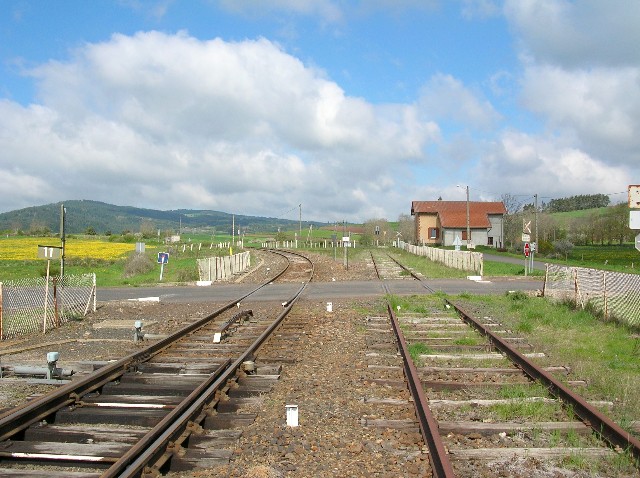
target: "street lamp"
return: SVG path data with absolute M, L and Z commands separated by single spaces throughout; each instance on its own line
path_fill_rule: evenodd
M 469 249 L 470 239 L 471 239 L 470 230 L 470 219 L 469 198 L 469 187 L 467 184 L 466 189 L 466 221 L 467 239 L 466 246 L 467 244 L 467 249 Z M 457 185 L 458 189 L 459 188 L 463 187 L 461 185 Z

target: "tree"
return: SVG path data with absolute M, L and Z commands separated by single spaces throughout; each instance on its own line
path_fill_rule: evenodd
M 633 236 L 631 229 L 629 227 L 629 209 L 627 203 L 621 203 L 607 209 L 606 213 L 607 219 L 607 224 L 610 236 L 610 242 L 617 241 L 621 246 L 625 241 L 627 239 L 631 239 Z
M 515 244 L 519 243 L 521 239 L 522 227 L 522 216 L 521 212 L 523 201 L 519 200 L 516 196 L 509 194 L 502 194 L 501 199 L 507 212 L 504 216 L 504 242 L 503 246 L 513 248 Z
M 363 224 L 364 228 L 364 232 L 361 238 L 361 242 L 372 244 L 383 244 L 393 239 L 391 230 L 387 220 L 383 218 L 379 218 L 377 219 L 370 219 Z M 393 234 L 394 238 L 395 234 Z
M 90 226 L 86 228 L 84 233 L 87 235 L 93 235 L 91 236 L 97 235 L 97 233 L 94 227 Z
M 511 215 L 515 214 L 520 211 L 522 207 L 523 201 L 519 200 L 516 196 L 509 194 L 501 194 L 501 199 L 507 211 L 507 215 Z
M 157 230 L 153 222 L 149 220 L 143 220 L 140 227 L 140 232 L 143 238 L 148 239 L 155 237 L 157 233 Z
M 402 241 L 409 243 L 413 243 L 415 240 L 415 221 L 410 215 L 406 214 L 400 214 L 398 218 L 398 231 L 401 235 L 400 237 Z
M 553 243 L 554 251 L 559 255 L 563 255 L 566 261 L 569 255 L 573 249 L 574 245 L 569 241 L 565 240 L 561 240 Z

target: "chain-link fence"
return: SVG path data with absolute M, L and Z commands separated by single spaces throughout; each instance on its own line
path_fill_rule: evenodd
M 250 253 L 249 251 L 232 255 L 233 256 L 211 257 L 197 260 L 197 264 L 199 273 L 199 277 L 201 281 L 219 281 L 228 279 L 233 275 L 241 272 L 250 267 Z
M 569 300 L 584 308 L 591 308 L 602 314 L 606 320 L 615 320 L 636 327 L 640 327 L 640 279 L 639 275 L 576 267 L 569 267 L 552 264 L 547 264 L 544 288 L 544 296 L 564 300 Z
M 438 262 L 448 267 L 466 271 L 473 272 L 481 276 L 483 275 L 483 254 L 478 252 L 458 251 L 438 248 L 427 246 L 419 246 L 408 244 L 402 241 L 398 241 L 398 247 L 410 253 L 421 256 L 424 256 L 433 261 Z
M 61 278 L 53 276 L 48 279 L 44 277 L 10 281 L 0 282 L 0 340 L 6 339 L 39 331 L 45 333 L 48 329 L 58 327 L 70 320 L 85 316 L 90 310 L 95 311 L 96 305 L 96 285 L 95 274 L 85 274 L 83 275 L 66 275 Z

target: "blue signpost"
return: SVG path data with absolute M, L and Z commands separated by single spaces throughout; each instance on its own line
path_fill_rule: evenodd
M 159 252 L 157 262 L 162 265 L 161 266 L 160 276 L 160 280 L 161 282 L 163 278 L 163 274 L 164 264 L 168 264 L 169 258 L 169 253 L 165 252 Z

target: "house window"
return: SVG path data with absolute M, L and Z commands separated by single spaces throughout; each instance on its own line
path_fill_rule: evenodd
M 466 240 L 468 239 L 467 236 L 467 232 L 468 231 L 464 230 L 462 232 L 462 240 Z
M 493 246 L 494 242 L 494 238 L 491 236 L 489 236 L 488 239 L 487 243 L 489 246 Z
M 439 233 L 439 232 L 438 228 L 434 228 L 432 227 L 428 229 L 428 231 L 429 239 L 434 240 L 438 239 Z

